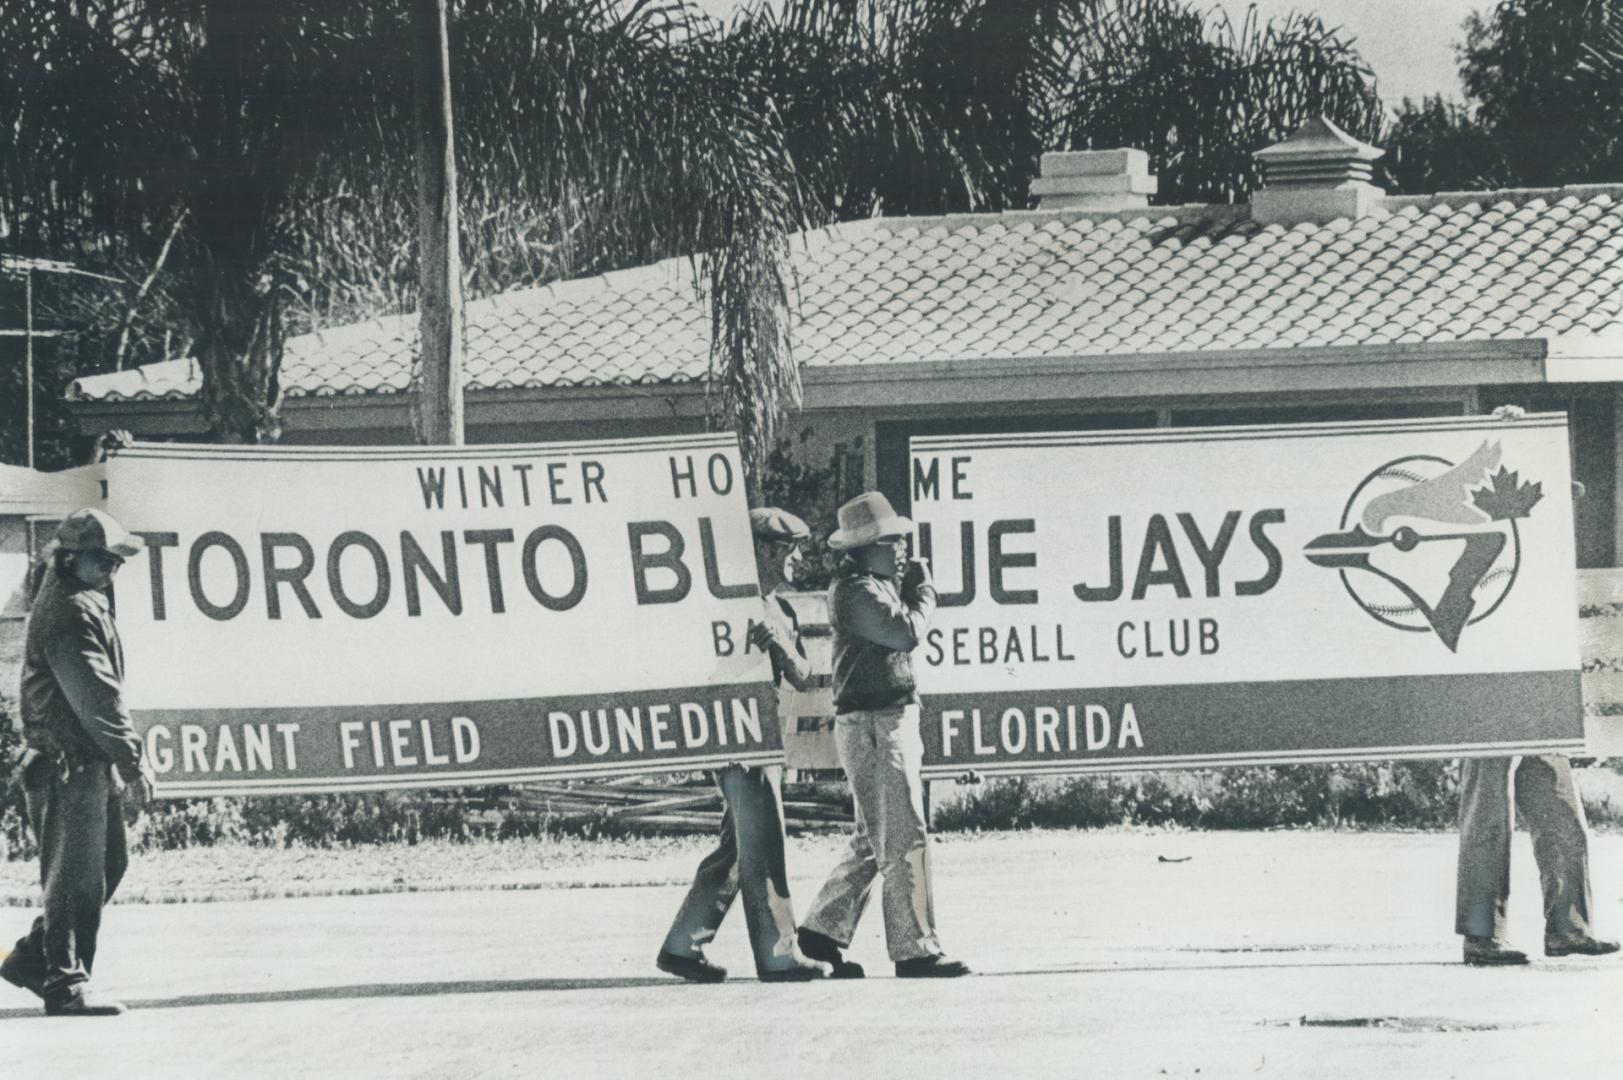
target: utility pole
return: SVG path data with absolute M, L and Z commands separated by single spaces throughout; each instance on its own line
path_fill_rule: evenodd
M 62 338 L 73 333 L 62 329 L 36 329 L 34 319 L 33 273 L 63 274 L 92 279 L 120 286 L 124 284 L 120 279 L 80 269 L 64 262 L 42 258 L 15 256 L 0 251 L 0 278 L 22 277 L 24 293 L 24 319 L 22 329 L 0 327 L 0 338 L 22 337 L 24 341 L 24 364 L 25 464 L 31 469 L 37 464 L 36 433 L 37 424 L 36 389 L 37 381 L 34 343 L 36 338 Z
M 457 192 L 449 64 L 447 0 L 413 0 L 416 71 L 415 117 L 418 145 L 419 288 L 421 357 L 411 414 L 418 443 L 459 445 L 464 442 L 461 275 Z
M 35 467 L 35 389 L 34 385 L 35 369 L 33 349 L 34 328 L 33 323 L 33 312 L 32 267 L 25 270 L 25 412 L 26 466 L 31 469 Z

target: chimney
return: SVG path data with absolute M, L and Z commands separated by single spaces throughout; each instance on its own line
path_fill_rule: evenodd
M 1047 152 L 1041 155 L 1040 176 L 1031 182 L 1030 192 L 1039 197 L 1039 209 L 1119 210 L 1146 207 L 1149 195 L 1157 192 L 1157 178 L 1148 172 L 1148 154 L 1136 148 L 1085 151 Z
M 1383 150 L 1356 140 L 1323 117 L 1310 120 L 1283 141 L 1254 154 L 1262 169 L 1264 185 L 1251 196 L 1251 216 L 1258 223 L 1292 225 L 1304 222 L 1325 223 L 1339 218 L 1358 219 L 1382 206 L 1385 192 L 1372 182 L 1372 163 L 1384 155 Z

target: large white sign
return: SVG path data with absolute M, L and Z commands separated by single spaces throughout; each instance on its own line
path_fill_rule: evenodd
M 1513 753 L 1579 749 L 1582 731 L 1568 443 L 1564 417 L 1532 417 L 1510 422 L 1481 418 L 1121 433 L 929 438 L 912 441 L 912 506 L 941 591 L 941 608 L 914 659 L 926 705 L 926 772 L 944 774 Z
M 120 573 L 114 597 L 128 661 L 127 695 L 165 794 L 352 789 L 592 775 L 782 760 L 770 664 L 746 643 L 746 625 L 761 612 L 740 464 L 732 436 L 708 435 L 538 446 L 342 449 L 137 445 L 107 463 L 108 510 L 147 540 L 147 549 Z

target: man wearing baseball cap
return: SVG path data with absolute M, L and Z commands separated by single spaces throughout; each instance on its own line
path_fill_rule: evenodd
M 102 510 L 81 509 L 68 516 L 59 527 L 27 621 L 20 710 L 27 749 L 20 767 L 31 825 L 39 844 L 44 913 L 0 965 L 0 977 L 43 998 L 49 1016 L 106 1016 L 122 1014 L 125 1006 L 96 997 L 88 988 L 103 910 L 128 866 L 120 796 L 127 784 L 142 799 L 151 795 L 151 780 L 142 762 L 141 745 L 122 698 L 123 656 L 107 589 L 125 559 L 141 552 L 144 543 Z
M 715 775 L 725 803 L 718 847 L 703 860 L 655 962 L 660 970 L 695 982 L 720 982 L 727 971 L 704 956 L 703 946 L 712 940 L 735 897 L 742 891 L 744 911 L 758 976 L 762 982 L 808 981 L 828 976 L 830 966 L 807 959 L 796 946 L 796 929 L 785 866 L 785 842 L 779 766 L 749 767 L 732 764 Z M 748 642 L 770 656 L 776 685 L 786 682 L 801 691 L 812 686 L 812 675 L 795 612 L 780 594 L 789 577 L 787 566 L 810 531 L 800 518 L 777 508 L 761 508 L 750 511 L 758 575 L 763 601 L 762 621 L 751 623 Z
M 843 958 L 878 874 L 883 880 L 883 908 L 888 949 L 898 978 L 958 977 L 970 973 L 965 964 L 945 958 L 935 930 L 927 826 L 923 804 L 920 706 L 910 654 L 922 640 L 936 604 L 936 592 L 926 563 L 906 556 L 913 522 L 896 514 L 882 492 L 868 492 L 841 506 L 829 546 L 845 553 L 828 596 L 832 623 L 836 746 L 856 807 L 856 830 L 847 851 L 817 897 L 798 937 L 806 956 L 833 964 L 835 978 L 862 977 L 862 967 Z

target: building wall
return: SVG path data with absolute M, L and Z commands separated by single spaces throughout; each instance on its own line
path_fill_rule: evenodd
M 22 619 L 27 613 L 24 584 L 32 554 L 31 536 L 27 516 L 0 514 L 0 622 Z M 0 683 L 0 693 L 7 689 Z
M 1503 404 L 1516 404 L 1532 412 L 1565 412 L 1569 418 L 1573 478 L 1583 485 L 1584 495 L 1574 504 L 1578 567 L 1587 569 L 1619 566 L 1619 511 L 1618 426 L 1620 419 L 1616 391 L 1611 384 L 1572 384 L 1549 386 L 1489 386 L 1481 389 L 1478 400 L 1484 412 Z

